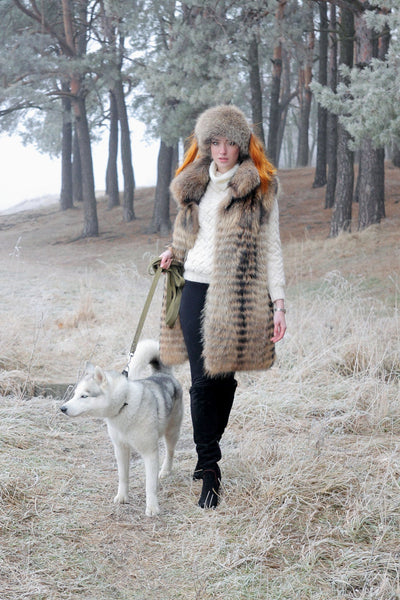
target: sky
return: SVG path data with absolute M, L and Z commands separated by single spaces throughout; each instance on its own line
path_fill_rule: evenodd
M 52 159 L 38 151 L 35 147 L 30 145 L 24 146 L 18 136 L 11 136 L 0 134 L 0 154 L 1 174 L 0 197 L 0 212 L 15 206 L 27 200 L 36 200 L 43 197 L 59 195 L 61 183 L 61 158 Z M 135 120 L 131 125 L 132 157 L 136 186 L 145 187 L 155 185 L 158 147 L 158 142 L 145 141 L 145 125 Z M 93 161 L 96 190 L 104 190 L 104 183 L 107 160 L 108 141 L 106 136 L 103 141 L 92 146 Z M 123 180 L 121 171 L 118 178 L 121 187 Z

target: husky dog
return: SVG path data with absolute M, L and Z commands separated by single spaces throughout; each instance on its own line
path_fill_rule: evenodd
M 60 408 L 63 413 L 72 417 L 83 415 L 104 418 L 107 425 L 109 435 L 113 443 L 117 462 L 119 479 L 118 492 L 114 499 L 115 503 L 128 503 L 130 452 L 132 448 L 139 452 L 144 459 L 146 479 L 146 516 L 153 516 L 159 514 L 159 506 L 157 497 L 158 477 L 164 477 L 170 473 L 176 444 L 179 436 L 183 413 L 182 389 L 169 368 L 160 362 L 158 342 L 146 340 L 139 343 L 135 353 L 130 361 L 128 377 L 113 371 L 105 371 L 88 363 L 84 377 L 77 385 L 73 397 Z M 158 444 L 161 437 L 165 438 L 166 454 L 159 474 L 159 455 Z M 153 372 L 148 378 L 138 378 L 150 364 Z

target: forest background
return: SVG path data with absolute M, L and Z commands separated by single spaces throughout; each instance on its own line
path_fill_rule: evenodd
M 168 186 L 198 114 L 212 103 L 234 102 L 247 113 L 276 167 L 302 167 L 316 162 L 314 186 L 326 186 L 325 206 L 333 208 L 330 236 L 351 228 L 352 201 L 359 202 L 358 225 L 360 229 L 379 222 L 385 216 L 384 179 L 384 155 L 399 165 L 399 0 L 303 1 L 296 0 L 192 2 L 53 0 L 1 0 L 0 109 L 0 129 L 35 144 L 42 151 L 61 158 L 60 206 L 64 211 L 81 202 L 84 209 L 83 236 L 97 236 L 99 229 L 93 171 L 92 144 L 100 137 L 108 136 L 108 159 L 104 177 L 109 207 L 119 206 L 122 187 L 122 216 L 126 223 L 135 218 L 135 176 L 132 165 L 130 117 L 145 122 L 148 137 L 159 142 L 154 210 L 149 230 L 167 235 L 171 228 Z M 357 182 L 354 186 L 354 161 L 359 165 Z M 120 163 L 123 181 L 121 186 L 117 173 Z

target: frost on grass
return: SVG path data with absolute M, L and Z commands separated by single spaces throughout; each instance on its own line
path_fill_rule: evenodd
M 21 390 L 30 382 L 45 377 L 75 382 L 86 359 L 107 367 L 122 368 L 149 285 L 148 275 L 132 266 L 141 262 L 143 238 L 130 264 L 106 250 L 102 258 L 80 270 L 83 252 L 94 253 L 92 245 L 68 248 L 70 270 L 60 247 L 58 278 L 47 278 L 38 261 L 31 263 L 25 277 L 23 268 L 13 271 L 12 298 L 2 330 L 4 356 L 0 365 L 0 523 L 0 597 L 9 600 L 65 600 L 109 598 L 113 600 L 256 600 L 352 600 L 392 600 L 399 596 L 400 477 L 399 340 L 398 288 L 395 284 L 397 263 L 393 262 L 392 280 L 374 267 L 381 247 L 393 248 L 393 242 L 374 233 L 370 240 L 366 234 L 333 240 L 294 243 L 285 250 L 288 282 L 288 334 L 278 347 L 276 365 L 267 373 L 241 373 L 230 423 L 222 441 L 222 495 L 219 510 L 202 512 L 196 505 L 201 483 L 190 480 L 195 461 L 188 403 L 189 374 L 187 364 L 176 370 L 184 386 L 186 411 L 172 476 L 160 484 L 162 514 L 157 519 L 144 519 L 144 466 L 138 456 L 132 456 L 130 505 L 115 506 L 112 501 L 117 483 L 115 459 L 103 422 L 99 420 L 66 420 L 59 410 L 61 399 L 28 398 Z M 149 312 L 144 335 L 157 338 L 161 289 Z M 40 276 L 42 287 L 28 286 L 34 275 Z M 31 289 L 27 303 L 16 302 Z M 24 240 L 20 241 L 20 255 L 24 258 Z M 368 268 L 361 268 L 365 255 Z

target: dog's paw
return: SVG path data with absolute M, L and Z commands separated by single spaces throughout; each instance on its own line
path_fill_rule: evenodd
M 127 494 L 123 494 L 119 493 L 114 497 L 114 503 L 117 504 L 125 504 L 129 503 L 129 499 Z
M 160 471 L 159 475 L 159 479 L 164 479 L 170 475 L 171 473 L 171 469 L 163 468 Z
M 154 504 L 149 504 L 146 506 L 146 510 L 145 512 L 146 516 L 150 517 L 158 515 L 160 513 L 160 509 L 158 503 L 152 503 Z

